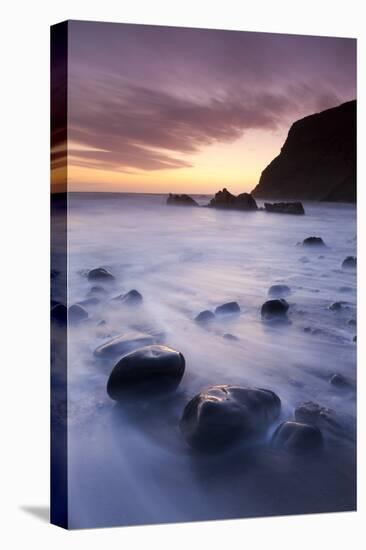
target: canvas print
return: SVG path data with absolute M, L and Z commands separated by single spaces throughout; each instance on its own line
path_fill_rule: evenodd
M 86 528 L 227 519 L 356 510 L 356 487 L 356 43 L 355 39 L 95 22 L 66 21 L 51 29 L 51 445 L 51 521 L 65 528 Z

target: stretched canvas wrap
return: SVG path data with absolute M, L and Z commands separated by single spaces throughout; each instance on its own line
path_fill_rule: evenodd
M 51 342 L 52 435 L 51 522 L 66 528 L 106 527 L 356 510 L 356 43 L 355 39 L 74 21 L 57 24 L 51 30 L 52 193 Z

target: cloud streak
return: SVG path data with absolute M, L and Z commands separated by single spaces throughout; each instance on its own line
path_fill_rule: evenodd
M 351 63 L 354 56 L 354 41 L 340 39 L 185 29 L 72 22 L 70 29 L 69 108 L 69 154 L 74 165 L 125 172 L 179 169 L 193 166 L 195 156 L 205 147 L 217 143 L 231 143 L 250 130 L 273 131 L 306 114 L 329 107 L 346 100 L 354 88 Z M 82 148 L 73 147 L 73 143 L 83 144 Z

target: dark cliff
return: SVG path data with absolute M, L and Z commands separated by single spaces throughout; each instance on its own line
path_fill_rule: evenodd
M 304 118 L 295 122 L 291 127 L 280 153 L 262 172 L 259 183 L 251 193 L 257 198 L 319 200 L 345 202 L 355 202 L 356 198 L 356 99 L 336 107 Z

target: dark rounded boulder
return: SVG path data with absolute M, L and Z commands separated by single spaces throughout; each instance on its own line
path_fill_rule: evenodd
M 210 310 L 205 310 L 201 312 L 195 317 L 194 321 L 199 324 L 204 324 L 214 320 L 215 316 Z
M 342 263 L 342 269 L 351 270 L 353 270 L 357 268 L 357 258 L 353 256 L 347 256 Z
M 104 358 L 121 356 L 122 355 L 142 347 L 155 344 L 160 340 L 159 335 L 153 335 L 143 332 L 133 330 L 117 336 L 104 343 L 94 350 L 94 355 L 98 357 Z
M 143 300 L 141 293 L 134 289 L 133 289 L 128 292 L 127 293 L 122 295 L 116 296 L 113 300 L 125 305 L 131 306 L 135 306 L 141 304 Z
M 88 273 L 88 280 L 91 281 L 102 281 L 100 280 L 106 281 L 110 281 L 114 280 L 114 276 L 107 269 L 99 267 L 91 270 Z
M 288 296 L 291 292 L 290 287 L 286 285 L 282 284 L 275 284 L 270 287 L 268 291 L 268 295 L 272 297 L 279 297 Z
M 88 312 L 79 304 L 75 304 L 71 306 L 70 306 L 68 310 L 68 319 L 70 323 L 77 323 L 86 320 L 88 317 Z
M 151 345 L 136 350 L 120 359 L 113 369 L 109 377 L 107 385 L 107 394 L 114 400 L 119 401 L 130 395 L 151 395 L 174 391 L 178 386 L 183 376 L 185 368 L 185 359 L 181 353 L 169 347 L 160 345 Z
M 329 381 L 331 385 L 341 389 L 344 388 L 348 388 L 350 385 L 348 381 L 343 375 L 336 373 L 331 376 L 331 377 Z
M 303 246 L 310 247 L 324 247 L 326 246 L 322 238 L 321 237 L 311 236 L 312 237 L 305 238 L 303 241 Z
M 51 321 L 53 321 L 60 324 L 66 324 L 67 322 L 67 309 L 65 305 L 61 303 L 58 303 L 52 307 L 51 310 Z
M 236 315 L 240 314 L 240 307 L 238 303 L 233 301 L 234 302 L 229 302 L 219 306 L 215 308 L 215 314 L 220 316 L 225 315 Z
M 272 446 L 276 448 L 283 449 L 288 451 L 297 452 L 314 451 L 320 449 L 323 444 L 323 437 L 319 428 L 313 425 L 295 421 L 286 421 L 279 425 L 276 429 L 272 437 Z
M 349 302 L 342 301 L 338 301 L 333 303 L 329 306 L 329 309 L 332 311 L 339 311 L 347 307 L 348 303 Z
M 272 423 L 278 418 L 281 407 L 281 402 L 279 398 L 274 392 L 265 389 L 224 385 L 220 385 L 211 387 L 195 396 L 185 407 L 180 423 L 180 428 L 188 444 L 197 450 L 216 452 L 227 448 L 239 442 L 247 440 L 264 433 Z
M 326 423 L 330 424 L 335 423 L 335 412 L 327 407 L 324 407 L 315 402 L 311 401 L 307 401 L 300 404 L 295 410 L 295 420 L 301 423 L 310 424 L 318 426 Z
M 264 303 L 261 308 L 261 315 L 263 319 L 269 320 L 278 318 L 282 318 L 286 317 L 289 306 L 288 302 L 284 299 L 272 299 L 274 300 L 269 300 Z
M 104 287 L 100 285 L 96 285 L 91 287 L 89 292 L 88 293 L 89 296 L 106 296 L 108 293 Z
M 100 299 L 99 298 L 95 296 L 91 296 L 91 297 L 85 299 L 78 302 L 78 305 L 85 306 L 94 306 L 99 304 L 100 303 Z
M 234 341 L 238 341 L 239 339 L 238 337 L 230 333 L 225 333 L 224 335 L 223 333 L 223 338 L 225 338 L 227 340 Z

